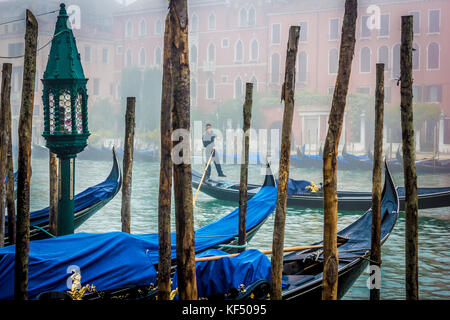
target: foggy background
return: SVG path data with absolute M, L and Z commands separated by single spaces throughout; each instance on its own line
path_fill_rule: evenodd
M 290 25 L 301 25 L 301 32 L 298 52 L 292 148 L 304 146 L 307 153 L 317 154 L 326 137 L 328 116 L 336 79 L 341 31 L 345 0 L 190 0 L 189 5 L 189 29 L 191 81 L 191 120 L 211 124 L 225 135 L 225 129 L 241 127 L 243 102 L 246 82 L 254 83 L 252 129 L 281 129 L 283 105 L 280 101 L 281 86 L 284 78 L 284 64 L 288 31 Z M 344 127 L 340 148 L 346 143 L 348 152 L 365 153 L 373 147 L 375 75 L 375 63 L 385 62 L 385 150 L 396 151 L 401 141 L 400 118 L 400 88 L 397 83 L 400 70 L 400 20 L 402 15 L 414 15 L 414 103 L 417 152 L 425 154 L 436 151 L 443 156 L 450 151 L 450 117 L 449 62 L 445 58 L 449 52 L 450 0 L 359 0 L 355 55 L 353 61 Z M 97 146 L 121 145 L 124 137 L 124 113 L 126 96 L 136 96 L 136 149 L 151 149 L 159 147 L 159 128 L 164 24 L 168 2 L 164 0 L 75 0 L 65 2 L 72 24 L 88 85 L 90 145 Z M 24 23 L 23 19 L 27 7 L 36 15 L 39 23 L 38 53 L 33 126 L 33 144 L 43 145 L 42 77 L 46 67 L 50 45 L 42 47 L 49 42 L 53 33 L 60 1 L 46 0 L 0 0 L 0 62 L 13 62 L 13 72 L 11 98 L 13 113 L 13 142 L 17 145 L 17 124 L 20 106 L 23 58 L 7 59 L 23 54 Z

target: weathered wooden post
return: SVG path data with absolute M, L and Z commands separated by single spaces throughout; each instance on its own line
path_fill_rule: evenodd
M 271 285 L 270 296 L 272 300 L 281 300 L 282 295 L 281 288 L 283 260 L 284 234 L 286 213 L 287 191 L 288 187 L 289 171 L 291 138 L 294 107 L 295 73 L 295 67 L 300 30 L 300 26 L 291 26 L 289 30 L 289 36 L 287 45 L 287 49 L 285 71 L 285 78 L 281 94 L 281 99 L 285 104 L 283 119 L 281 140 L 282 138 L 279 168 L 279 175 L 275 218 L 273 236 L 273 246 L 272 244 L 273 253 L 271 259 Z
M 136 97 L 127 97 L 126 113 L 125 118 L 125 141 L 124 145 L 123 168 L 122 198 L 121 216 L 122 228 L 122 232 L 131 233 L 131 201 L 132 179 L 133 154 L 134 148 L 135 115 L 135 107 Z
M 7 177 L 7 161 L 8 159 L 7 154 L 8 150 L 9 138 L 7 130 L 7 111 L 9 99 L 9 94 L 8 89 L 10 89 L 10 81 L 8 81 L 11 75 L 10 65 L 3 64 L 2 73 L 1 105 L 0 106 L 0 247 L 3 247 L 5 242 L 5 219 L 6 197 L 6 186 L 5 181 Z
M 342 29 L 339 59 L 339 66 L 329 119 L 328 124 L 329 125 L 323 152 L 323 181 L 324 203 L 324 261 L 323 284 L 322 299 L 327 300 L 337 300 L 338 270 L 337 229 L 337 163 L 338 147 L 343 125 L 343 121 L 347 94 L 355 43 L 355 35 L 357 12 L 357 0 L 346 0 L 344 18 Z
M 173 33 L 171 58 L 173 71 L 173 82 L 174 86 L 172 119 L 173 139 L 178 139 L 181 149 L 177 144 L 173 149 L 172 157 L 173 163 L 173 175 L 176 228 L 176 239 L 178 286 L 180 300 L 197 300 L 197 289 L 195 267 L 195 253 L 193 207 L 192 176 L 190 149 L 190 80 L 188 34 L 188 13 L 187 0 L 171 0 L 169 4 L 170 16 L 170 22 Z
M 30 224 L 29 220 L 30 214 L 30 195 L 31 159 L 32 123 L 35 81 L 36 75 L 36 56 L 37 46 L 38 24 L 33 14 L 28 10 L 26 10 L 25 50 L 22 91 L 22 97 L 19 121 L 18 135 L 19 139 L 18 158 L 17 208 L 16 240 L 15 263 L 15 277 L 14 294 L 16 300 L 26 300 L 28 293 L 28 264 L 29 242 Z
M 412 102 L 412 56 L 413 34 L 413 16 L 402 16 L 401 55 L 401 115 L 403 160 L 405 195 L 405 245 L 406 267 L 406 300 L 416 300 L 419 298 L 418 284 L 418 230 L 417 217 L 418 219 L 417 179 L 415 163 L 415 149 Z
M 170 300 L 170 289 L 171 249 L 171 227 L 170 223 L 171 205 L 172 179 L 172 167 L 173 165 L 171 157 L 172 147 L 172 124 L 171 115 L 173 107 L 173 85 L 171 56 L 172 34 L 170 10 L 166 17 L 164 39 L 164 49 L 163 72 L 162 85 L 161 108 L 160 130 L 161 134 L 160 159 L 160 175 L 159 186 L 158 209 L 159 252 L 158 275 L 158 300 Z
M 252 100 L 253 90 L 253 83 L 246 83 L 246 88 L 245 101 L 243 107 L 243 149 L 244 155 L 243 160 L 245 160 L 241 163 L 240 178 L 239 205 L 239 230 L 238 245 L 242 246 L 239 251 L 245 250 L 246 238 L 246 225 L 247 203 L 247 192 L 248 172 L 249 150 L 250 129 L 251 123 Z
M 381 245 L 380 241 L 381 223 L 381 216 L 382 170 L 383 134 L 384 112 L 384 64 L 380 63 L 376 65 L 376 82 L 375 105 L 375 124 L 374 143 L 373 166 L 372 189 L 372 227 L 370 264 L 372 268 L 380 268 L 381 264 Z M 370 289 L 370 300 L 380 300 L 380 289 L 375 286 Z M 374 273 L 381 275 L 381 272 Z
M 10 94 L 11 88 L 11 80 L 12 64 L 8 63 L 4 63 L 4 67 L 6 75 L 3 80 L 2 83 L 5 89 L 4 93 L 5 101 L 2 97 L 2 103 L 6 110 L 6 126 L 8 138 L 7 172 L 6 200 L 8 219 L 8 238 L 10 244 L 15 244 L 16 234 L 16 222 L 14 188 L 14 171 L 13 164 L 12 141 L 12 131 L 11 124 L 12 120 L 11 113 Z
M 57 230 L 58 202 L 58 160 L 57 155 L 53 153 L 49 149 L 49 232 L 54 235 L 57 235 Z

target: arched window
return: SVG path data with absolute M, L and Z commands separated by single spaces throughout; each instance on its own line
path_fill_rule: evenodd
M 271 83 L 279 83 L 280 79 L 280 57 L 278 53 L 274 53 L 271 57 Z
M 259 91 L 257 90 L 258 82 L 256 76 L 253 76 L 250 81 L 253 85 L 253 90 L 255 91 Z
M 383 63 L 385 66 L 385 71 L 389 70 L 389 48 L 386 46 L 381 46 L 378 50 L 378 63 Z
M 330 49 L 329 54 L 329 67 L 328 65 L 329 74 L 337 74 L 338 70 L 338 62 L 339 56 L 338 49 L 334 48 L 332 49 Z
M 242 87 L 242 81 L 240 77 L 238 76 L 235 81 L 234 86 L 234 98 L 241 98 L 243 94 Z
M 259 48 L 258 41 L 255 39 L 254 38 L 251 42 L 250 49 L 251 47 L 250 54 L 250 60 L 252 61 L 256 61 L 258 60 L 259 52 Z
M 190 50 L 190 61 L 191 63 L 195 63 L 196 65 L 198 58 L 197 46 L 196 45 L 192 45 L 191 49 Z
M 212 13 L 209 15 L 208 22 L 208 29 L 212 30 L 216 28 L 216 18 L 214 13 Z
M 132 27 L 132 23 L 133 22 L 129 21 L 126 23 L 125 36 L 125 37 L 130 38 L 132 37 L 132 31 L 133 31 L 132 29 L 133 25 Z
M 393 48 L 392 70 L 392 77 L 396 79 L 400 77 L 400 44 L 396 44 Z
M 147 35 L 147 25 L 145 19 L 143 19 L 140 21 L 140 25 L 139 32 L 140 36 L 144 36 Z
M 160 35 L 162 32 L 162 23 L 160 19 L 158 19 L 155 23 L 155 34 Z
M 192 16 L 190 24 L 190 30 L 193 32 L 198 32 L 198 28 L 199 24 L 198 16 L 194 13 Z
M 369 47 L 364 47 L 361 49 L 360 60 L 360 72 L 367 73 L 369 73 L 371 70 L 371 52 Z
M 304 51 L 300 51 L 298 55 L 298 80 L 300 82 L 306 82 L 307 80 L 307 58 L 308 60 L 307 53 Z
M 420 67 L 420 49 L 417 43 L 414 43 L 413 47 L 412 60 L 412 66 L 413 70 L 418 70 Z
M 247 25 L 247 12 L 245 8 L 243 8 L 240 10 L 239 17 L 239 26 L 243 27 Z
M 250 7 L 248 14 L 248 25 L 250 26 L 254 26 L 256 23 L 256 15 L 254 7 L 252 7 L 254 6 Z
M 208 47 L 208 61 L 210 62 L 214 62 L 215 60 L 215 47 L 214 43 L 211 43 Z
M 131 49 L 128 49 L 126 53 L 126 66 L 131 66 L 132 62 L 132 56 Z
M 242 41 L 240 40 L 238 40 L 235 47 L 235 61 L 242 61 L 243 59 L 243 48 Z
M 215 92 L 214 81 L 212 78 L 210 78 L 207 83 L 207 99 L 214 99 Z
M 160 66 L 162 62 L 162 52 L 160 47 L 156 47 L 155 50 L 155 65 L 156 65 Z
M 141 66 L 145 66 L 146 64 L 146 52 L 144 48 L 141 48 L 139 54 L 139 63 Z
M 434 42 L 433 42 L 429 44 L 428 49 L 428 69 L 439 69 L 440 65 L 440 51 L 439 44 Z

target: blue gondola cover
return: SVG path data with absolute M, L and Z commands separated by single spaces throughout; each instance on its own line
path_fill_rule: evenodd
M 242 283 L 247 286 L 258 280 L 263 279 L 270 281 L 270 261 L 266 255 L 255 249 L 249 249 L 234 257 L 225 257 L 217 260 L 201 262 L 196 262 L 196 272 L 198 297 L 207 297 L 214 294 L 227 293 L 230 289 L 234 288 L 238 289 Z M 197 255 L 195 257 L 203 257 L 225 255 L 228 253 L 215 249 L 211 249 Z M 177 274 L 175 273 L 172 282 L 172 291 L 177 287 Z
M 98 234 L 81 233 L 49 239 L 30 242 L 29 261 L 29 299 L 35 299 L 39 293 L 52 290 L 59 291 L 68 290 L 66 283 L 71 274 L 66 272 L 71 265 L 79 266 L 81 273 L 83 286 L 88 284 L 93 285 L 99 290 L 117 289 L 130 285 L 148 285 L 156 282 L 156 272 L 153 265 L 158 263 L 158 234 L 131 235 L 126 233 L 114 232 Z M 233 240 L 238 234 L 239 208 L 222 218 L 195 231 L 195 250 L 199 252 Z M 247 230 L 257 226 L 269 216 L 275 208 L 276 204 L 277 189 L 271 185 L 262 188 L 248 203 L 247 210 Z M 12 299 L 14 295 L 14 268 L 15 246 L 8 246 L 0 249 L 0 299 Z M 172 258 L 176 259 L 176 236 L 173 232 L 171 236 Z
M 148 285 L 156 282 L 156 271 L 154 267 L 156 261 L 152 260 L 146 248 L 146 244 L 141 237 L 119 232 L 96 234 L 82 233 L 43 240 L 30 242 L 29 259 L 29 282 L 28 287 L 29 299 L 35 299 L 39 293 L 47 291 L 65 291 L 70 289 L 71 281 L 71 270 L 75 268 L 80 270 L 82 285 L 94 285 L 97 290 L 105 290 L 137 285 Z M 0 248 L 0 300 L 14 298 L 14 281 L 15 245 Z

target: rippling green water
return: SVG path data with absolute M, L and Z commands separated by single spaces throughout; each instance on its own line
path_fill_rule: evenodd
M 421 299 L 450 299 L 450 207 L 445 208 L 424 210 L 419 211 L 419 282 Z M 131 233 L 157 233 L 157 208 L 159 173 L 159 163 L 134 162 L 133 171 Z M 381 295 L 383 299 L 404 299 L 404 215 L 401 214 L 393 232 L 382 248 L 382 282 Z M 322 239 L 323 225 L 322 209 L 308 209 L 288 208 L 285 235 L 285 246 L 306 245 Z M 115 198 L 80 227 L 75 232 L 98 232 L 121 231 L 120 209 L 121 205 L 121 192 Z M 236 204 L 216 200 L 200 192 L 198 196 L 195 211 L 195 227 L 198 228 L 216 220 L 234 209 Z M 32 170 L 31 207 L 34 211 L 48 205 L 48 160 L 32 159 Z M 76 193 L 80 192 L 86 188 L 104 180 L 111 168 L 111 162 L 91 161 L 76 161 Z M 343 190 L 371 191 L 371 172 L 343 171 L 338 173 L 338 189 Z M 272 215 L 250 242 L 250 248 L 265 249 L 270 248 L 272 244 L 273 220 Z M 344 298 L 346 299 L 366 299 L 370 296 L 366 284 L 369 272 L 364 272 Z M 450 175 L 425 175 L 417 177 L 419 186 L 427 187 L 450 186 Z M 293 178 L 311 180 L 317 182 L 321 181 L 321 170 L 292 168 L 289 176 Z M 356 220 L 362 212 L 339 212 L 338 224 L 340 229 Z M 249 165 L 249 182 L 259 184 L 263 182 L 262 168 L 258 165 Z M 229 181 L 239 181 L 239 165 L 223 165 Z M 393 176 L 396 184 L 403 185 L 403 176 L 398 174 Z M 193 164 L 194 169 L 201 171 L 203 166 Z M 171 223 L 174 229 L 174 218 Z M 213 168 L 213 177 L 216 173 Z

